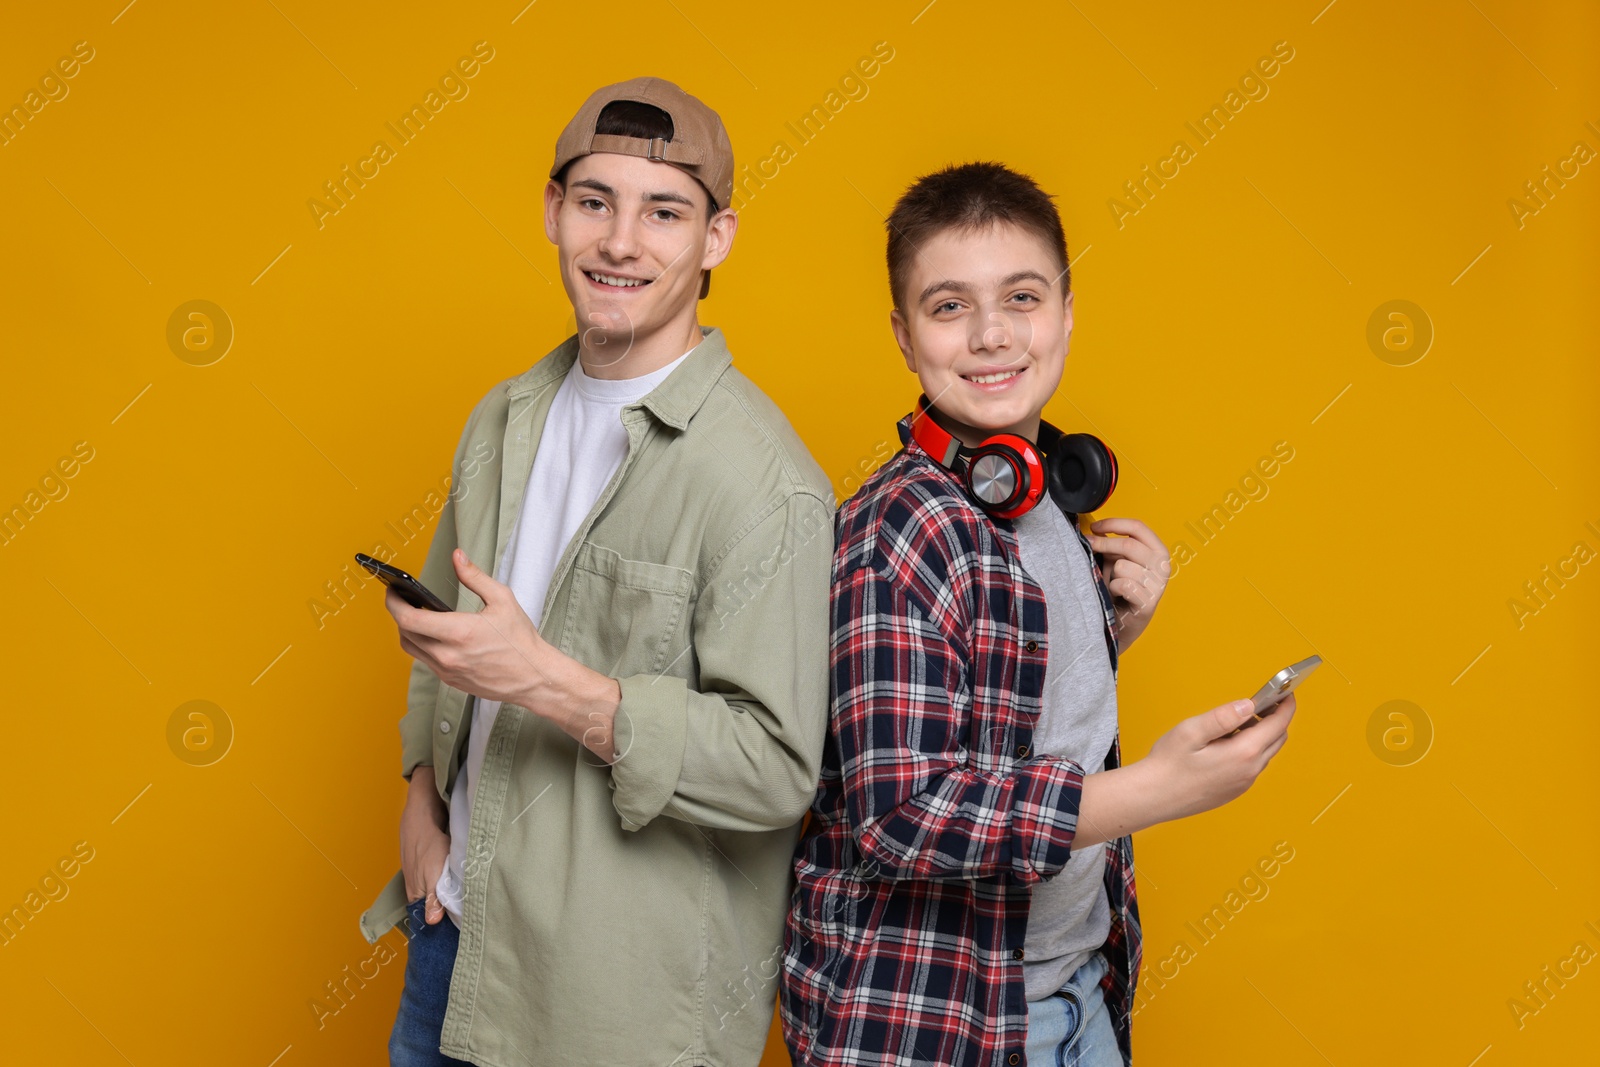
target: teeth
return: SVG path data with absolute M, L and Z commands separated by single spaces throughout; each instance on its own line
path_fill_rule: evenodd
M 1021 372 L 1013 370 L 986 375 L 974 376 L 964 376 L 970 381 L 981 384 L 990 384 L 1006 380 Z
M 646 280 L 620 277 L 585 271 L 586 275 L 592 279 L 610 285 L 622 287 L 635 287 L 647 284 Z

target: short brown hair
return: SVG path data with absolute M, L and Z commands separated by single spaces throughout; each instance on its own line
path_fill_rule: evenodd
M 951 166 L 918 179 L 898 200 L 886 222 L 888 272 L 895 308 L 902 308 L 911 264 L 920 246 L 939 233 L 950 228 L 980 230 L 996 223 L 1011 223 L 1041 238 L 1059 257 L 1063 293 L 1070 292 L 1070 269 L 1064 230 L 1054 200 L 1029 177 L 994 162 L 975 162 Z

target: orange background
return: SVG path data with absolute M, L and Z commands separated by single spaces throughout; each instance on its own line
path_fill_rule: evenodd
M 916 392 L 888 333 L 881 216 L 911 179 L 949 161 L 997 158 L 1033 175 L 1059 198 L 1075 262 L 1077 337 L 1051 421 L 1108 437 L 1125 462 L 1111 507 L 1190 549 L 1153 628 L 1125 659 L 1121 690 L 1124 753 L 1135 759 L 1177 719 L 1249 693 L 1278 666 L 1318 651 L 1329 663 L 1305 689 L 1290 745 L 1251 792 L 1224 809 L 1137 835 L 1147 965 L 1135 1036 L 1141 1063 L 1545 1065 L 1593 1051 L 1600 979 L 1572 955 L 1600 951 L 1591 661 L 1600 613 L 1597 530 L 1594 311 L 1600 178 L 1572 149 L 1600 150 L 1593 5 L 1504 2 L 1193 5 L 886 3 L 795 8 L 688 0 L 646 4 L 214 5 L 110 2 L 13 10 L 0 43 L 0 103 L 18 103 L 81 40 L 94 54 L 0 151 L 7 235 L 1 282 L 7 391 L 0 506 L 39 505 L 0 548 L 7 589 L 12 805 L 0 906 L 19 906 L 81 841 L 93 855 L 0 951 L 9 1058 L 21 1063 L 380 1064 L 400 992 L 403 954 L 320 1024 L 311 1001 L 373 954 L 355 920 L 397 866 L 399 737 L 407 664 L 373 585 L 319 625 L 309 602 L 441 482 L 470 405 L 566 337 L 571 319 L 539 221 L 540 190 L 557 132 L 591 88 L 647 71 L 674 79 L 721 110 L 743 162 L 792 151 L 746 198 L 738 240 L 701 318 L 724 329 L 739 365 L 786 410 L 843 496 Z M 307 205 L 480 40 L 495 53 L 454 100 L 321 229 Z M 222 359 L 196 367 L 168 344 L 168 319 L 191 299 L 215 303 L 235 333 Z M 1187 130 L 1282 40 L 1294 54 L 1208 145 Z M 234 735 L 222 758 L 201 767 L 168 723 L 195 699 L 216 705 Z M 881 42 L 894 53 L 808 144 L 788 130 Z M 1283 841 L 1294 853 L 1213 938 L 1191 929 Z M 1413 303 L 1409 328 L 1434 334 L 1428 350 L 1368 344 L 1368 319 L 1389 300 Z M 1195 155 L 1139 206 L 1123 190 L 1182 138 Z M 1294 450 L 1253 500 L 1227 496 L 1278 441 Z M 1207 544 L 1186 530 L 1216 504 L 1237 511 Z M 1565 165 L 1536 206 L 1523 187 Z M 427 544 L 417 536 L 397 560 L 415 571 Z M 50 479 L 79 441 L 93 457 Z

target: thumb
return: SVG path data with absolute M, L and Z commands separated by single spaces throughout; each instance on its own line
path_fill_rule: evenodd
M 473 563 L 463 550 L 458 548 L 452 551 L 452 562 L 460 582 L 487 604 L 491 603 L 501 586 L 497 581 Z
M 430 891 L 426 896 L 425 921 L 429 924 L 437 924 L 443 916 L 443 909 L 434 892 Z
M 1199 717 L 1203 730 L 1204 738 L 1208 741 L 1231 734 L 1254 715 L 1254 706 L 1250 699 L 1242 699 L 1219 706 Z

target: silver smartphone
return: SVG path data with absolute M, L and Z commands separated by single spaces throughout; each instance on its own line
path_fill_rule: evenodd
M 1277 672 L 1252 698 L 1255 714 L 1259 716 L 1267 713 L 1292 692 L 1323 662 L 1320 655 L 1314 655 Z

